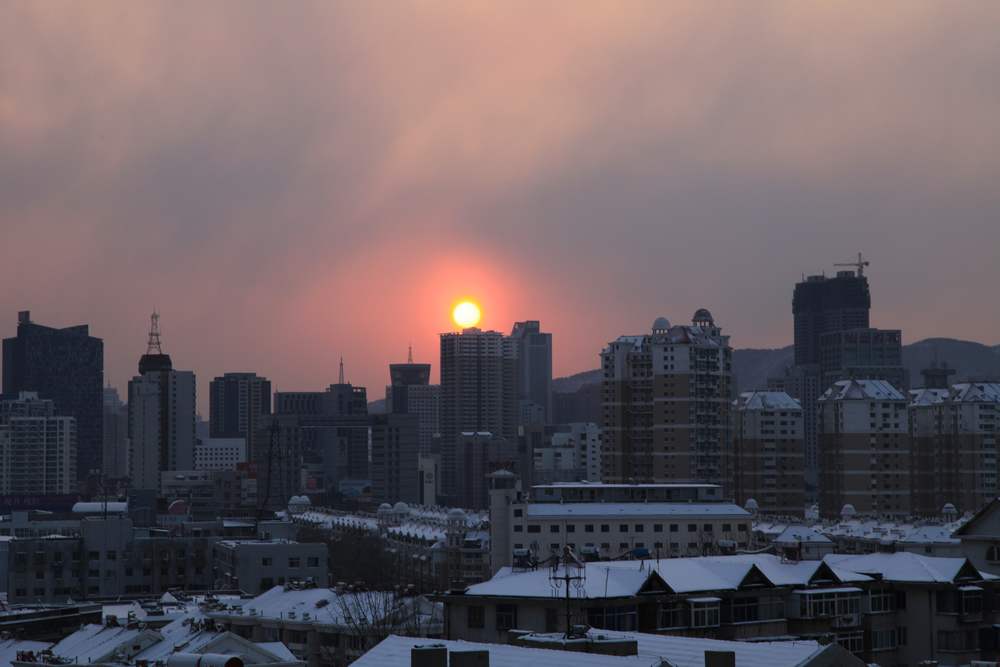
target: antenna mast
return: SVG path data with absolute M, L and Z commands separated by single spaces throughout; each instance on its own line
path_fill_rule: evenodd
M 155 354 L 162 355 L 159 326 L 159 314 L 155 310 L 151 315 L 151 324 L 150 328 L 146 354 L 150 355 Z
M 410 343 L 408 347 L 408 363 L 412 364 L 413 362 L 412 347 L 412 343 Z
M 342 385 L 345 384 L 344 363 L 342 355 L 339 362 L 339 379 L 338 383 Z

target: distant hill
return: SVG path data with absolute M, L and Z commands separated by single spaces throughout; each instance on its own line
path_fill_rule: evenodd
M 908 369 L 913 387 L 921 384 L 920 370 L 928 366 L 935 359 L 956 370 L 953 381 L 973 379 L 1000 379 L 1000 345 L 990 346 L 975 342 L 944 338 L 930 338 L 903 346 L 903 364 Z M 576 421 L 600 421 L 600 398 L 599 394 L 600 368 L 553 380 L 555 418 L 557 422 Z M 766 387 L 767 379 L 780 373 L 794 362 L 793 346 L 774 349 L 736 349 L 733 353 L 733 366 L 738 392 Z

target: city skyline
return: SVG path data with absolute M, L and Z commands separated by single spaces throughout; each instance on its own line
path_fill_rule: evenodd
M 993 130 L 1000 103 L 1000 49 L 993 33 L 1000 7 L 985 4 L 950 7 L 900 2 L 869 7 L 762 4 L 751 12 L 680 3 L 595 5 L 589 13 L 558 6 L 394 3 L 393 10 L 306 3 L 177 8 L 172 3 L 59 8 L 15 2 L 0 34 L 5 85 L 0 110 L 0 225 L 4 230 L 0 334 L 12 336 L 15 312 L 28 309 L 54 327 L 86 322 L 108 345 L 107 377 L 122 391 L 142 350 L 148 315 L 155 306 L 163 313 L 164 344 L 180 363 L 207 379 L 226 371 L 258 370 L 282 387 L 321 389 L 335 374 L 342 354 L 350 381 L 374 388 L 384 385 L 387 363 L 402 360 L 411 341 L 417 359 L 434 362 L 437 333 L 450 330 L 449 307 L 468 294 L 484 303 L 484 327 L 508 332 L 511 323 L 533 317 L 553 333 L 555 375 L 593 368 L 602 344 L 623 332 L 644 332 L 654 316 L 685 319 L 700 306 L 711 310 L 739 348 L 788 344 L 790 289 L 802 274 L 829 272 L 861 250 L 872 259 L 874 326 L 902 328 L 907 342 L 938 334 L 997 343 L 1000 315 L 988 307 L 1000 270 L 994 260 L 1000 195 L 993 182 L 1000 160 L 1000 136 Z

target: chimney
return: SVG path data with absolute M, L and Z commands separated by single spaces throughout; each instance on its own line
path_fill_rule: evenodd
M 735 651 L 705 651 L 705 667 L 736 667 Z
M 448 653 L 447 648 L 443 645 L 424 645 L 411 647 L 411 667 L 448 667 Z
M 474 650 L 456 651 L 452 650 L 450 660 L 450 667 L 489 667 L 490 661 L 488 650 Z

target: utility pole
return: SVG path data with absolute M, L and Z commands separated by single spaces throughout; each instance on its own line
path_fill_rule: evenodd
M 562 556 L 553 558 L 553 564 L 549 577 L 554 593 L 558 594 L 560 589 L 565 585 L 565 609 L 566 623 L 565 638 L 570 639 L 572 632 L 571 599 L 571 585 L 580 591 L 584 588 L 586 577 L 586 565 L 577 558 L 568 545 L 564 545 Z M 558 573 L 560 564 L 562 564 L 562 574 Z

